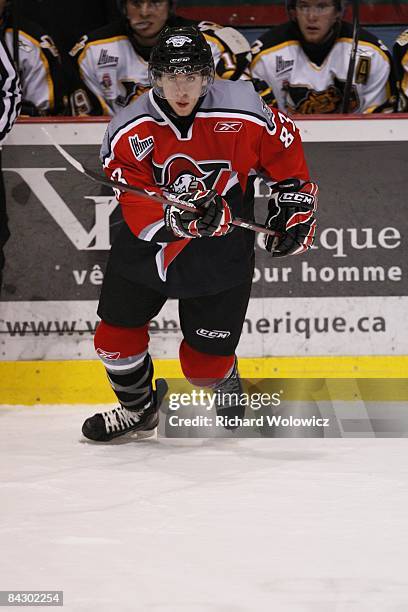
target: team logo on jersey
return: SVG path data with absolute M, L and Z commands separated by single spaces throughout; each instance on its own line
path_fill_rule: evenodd
M 109 54 L 107 49 L 102 49 L 97 63 L 97 66 L 104 67 L 104 68 L 108 66 L 112 67 L 116 67 L 118 63 L 119 59 L 117 56 L 113 56 Z
M 139 136 L 137 135 L 131 136 L 128 138 L 131 148 L 137 160 L 139 161 L 143 160 L 154 147 L 154 141 L 153 137 L 147 137 L 143 139 L 139 139 Z
M 179 36 L 173 36 L 169 38 L 166 42 L 167 45 L 173 45 L 173 47 L 181 47 L 187 42 L 191 43 L 192 41 L 191 37 L 181 35 Z
M 220 121 L 222 122 L 217 122 L 217 123 L 214 128 L 214 132 L 238 132 L 241 130 L 242 126 L 242 122 L 234 121 Z
M 277 57 L 276 55 L 276 66 L 275 68 L 276 74 L 279 74 L 286 71 L 291 70 L 294 64 L 294 60 L 285 60 L 282 56 L 278 55 Z
M 115 100 L 116 104 L 123 107 L 127 106 L 134 99 L 138 97 L 150 89 L 150 87 L 142 85 L 133 81 L 121 80 L 120 82 L 122 87 L 126 90 L 124 95 L 119 94 Z
M 109 73 L 105 73 L 102 77 L 100 83 L 103 89 L 108 90 L 112 87 L 112 80 Z
M 298 86 L 287 83 L 284 84 L 284 89 L 289 92 L 290 98 L 288 101 L 288 110 L 290 113 L 313 114 L 338 113 L 341 109 L 345 82 L 335 78 L 333 83 L 328 86 L 326 90 L 318 91 L 302 86 Z M 351 89 L 349 101 L 349 112 L 355 111 L 359 106 L 359 100 L 356 87 L 353 85 Z
M 215 189 L 223 173 L 231 169 L 231 165 L 229 161 L 215 161 L 197 162 L 189 156 L 176 154 L 166 160 L 162 166 L 156 165 L 153 161 L 153 170 L 156 182 L 160 187 L 164 187 L 168 192 L 177 194 L 184 193 L 195 190 Z

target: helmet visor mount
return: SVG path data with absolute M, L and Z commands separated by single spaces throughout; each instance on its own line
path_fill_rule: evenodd
M 157 96 L 163 99 L 174 99 L 184 92 L 190 96 L 200 98 L 206 94 L 214 81 L 214 70 L 212 66 L 198 66 L 186 65 L 184 66 L 170 66 L 154 67 L 149 70 L 149 76 L 150 84 Z

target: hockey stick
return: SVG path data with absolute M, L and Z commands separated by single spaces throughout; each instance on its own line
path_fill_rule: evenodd
M 41 128 L 50 141 L 71 166 L 89 178 L 97 182 L 119 190 L 135 193 L 147 199 L 155 201 L 163 204 L 176 206 L 182 210 L 191 211 L 191 207 L 183 202 L 179 201 L 176 196 L 167 198 L 159 195 L 146 193 L 147 192 L 135 186 L 109 179 L 83 166 L 80 162 L 65 151 L 53 138 L 43 126 Z M 250 221 L 236 217 L 234 217 L 231 222 L 232 225 L 237 226 L 260 233 L 278 237 L 283 236 L 280 232 L 270 229 L 263 225 Z
M 341 113 L 347 114 L 349 110 L 350 97 L 353 81 L 354 72 L 359 39 L 359 0 L 352 0 L 353 14 L 353 34 L 352 45 L 346 81 L 343 96 Z

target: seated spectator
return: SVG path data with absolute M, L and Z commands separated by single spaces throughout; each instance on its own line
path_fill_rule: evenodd
M 15 23 L 15 15 L 12 15 L 11 6 L 11 0 L 0 0 L 0 35 L 4 40 L 7 47 L 10 52 L 17 67 L 20 77 L 23 99 L 21 114 L 33 116 L 51 115 L 64 113 L 66 108 L 63 92 L 63 85 L 61 77 L 61 62 L 59 53 L 51 37 L 37 25 L 23 19 L 18 18 L 18 23 Z
M 253 45 L 251 71 L 255 87 L 267 103 L 291 114 L 337 113 L 341 112 L 351 52 L 353 26 L 342 20 L 343 6 L 340 0 L 288 0 L 289 21 L 268 31 Z M 348 104 L 349 113 L 394 112 L 396 104 L 396 86 L 391 54 L 381 41 L 364 29 L 360 28 L 355 69 Z
M 408 112 L 408 29 L 401 33 L 394 44 L 393 51 L 397 74 L 399 93 L 399 110 L 402 112 Z
M 122 13 L 122 17 L 116 22 L 82 37 L 70 53 L 76 62 L 79 80 L 71 96 L 71 106 L 73 115 L 94 114 L 113 115 L 149 88 L 148 71 L 148 59 L 161 31 L 165 25 L 172 26 L 181 26 L 197 23 L 175 15 L 172 10 L 172 0 L 119 0 Z M 250 47 L 245 37 L 233 28 L 219 26 L 209 22 L 199 22 L 199 28 L 204 34 L 211 47 L 218 77 L 235 80 L 241 76 L 250 58 Z

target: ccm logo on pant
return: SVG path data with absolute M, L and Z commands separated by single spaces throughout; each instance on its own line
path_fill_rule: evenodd
M 200 328 L 196 330 L 196 333 L 201 336 L 211 339 L 221 338 L 221 339 L 230 337 L 230 332 L 228 331 L 216 330 L 208 330 L 201 328 Z

